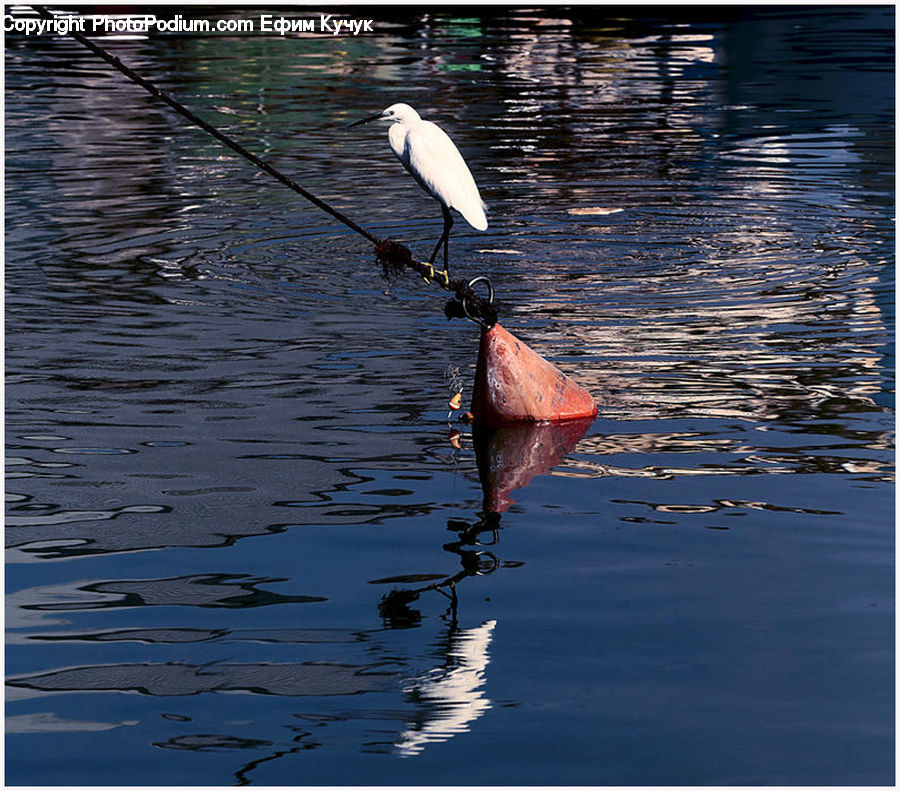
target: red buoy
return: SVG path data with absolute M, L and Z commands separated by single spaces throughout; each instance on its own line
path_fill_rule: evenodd
M 597 407 L 588 391 L 576 383 L 498 324 L 494 324 L 491 328 L 482 332 L 474 385 L 471 411 L 477 425 L 496 427 L 531 422 L 557 422 L 592 417 L 597 414 Z

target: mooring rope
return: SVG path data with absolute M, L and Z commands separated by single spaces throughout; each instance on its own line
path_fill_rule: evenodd
M 428 281 L 436 283 L 446 290 L 455 293 L 455 298 L 448 302 L 443 311 L 448 318 L 468 317 L 485 327 L 494 326 L 497 314 L 492 298 L 484 301 L 472 288 L 472 284 L 483 278 L 478 278 L 470 283 L 437 276 L 432 265 L 414 259 L 410 250 L 399 242 L 379 238 L 266 162 L 227 135 L 199 117 L 192 111 L 147 80 L 104 49 L 71 27 L 67 33 L 108 64 L 207 133 L 262 170 L 374 244 L 376 257 L 383 267 L 385 275 L 405 267 L 411 268 Z M 44 6 L 32 5 L 35 12 L 44 19 L 53 20 L 55 16 Z

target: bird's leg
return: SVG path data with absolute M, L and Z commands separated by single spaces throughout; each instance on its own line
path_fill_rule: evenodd
M 449 284 L 449 266 L 448 262 L 449 256 L 448 247 L 450 231 L 454 222 L 449 208 L 441 203 L 444 224 L 442 233 L 430 257 L 429 264 L 433 264 L 438 252 L 443 244 L 444 250 L 444 270 L 440 279 L 445 281 L 445 284 Z
M 449 282 L 449 265 L 448 261 L 449 255 L 449 236 L 453 223 L 453 219 L 450 210 L 442 205 L 445 225 L 444 236 L 444 271 Z

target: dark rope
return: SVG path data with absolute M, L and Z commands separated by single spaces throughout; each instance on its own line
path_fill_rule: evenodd
M 120 60 L 76 30 L 70 29 L 68 34 L 118 71 L 206 132 L 274 178 L 370 241 L 375 245 L 376 258 L 382 264 L 386 276 L 392 271 L 405 267 L 413 269 L 430 282 L 434 282 L 456 295 L 444 306 L 447 318 L 466 318 L 463 302 L 468 306 L 469 313 L 479 319 L 483 326 L 491 327 L 496 321 L 496 310 L 493 305 L 477 295 L 466 281 L 453 280 L 437 277 L 432 265 L 415 260 L 408 248 L 396 241 L 380 239 L 334 208 L 258 157 L 124 64 Z M 33 9 L 44 19 L 53 20 L 54 16 L 46 7 L 34 5 Z

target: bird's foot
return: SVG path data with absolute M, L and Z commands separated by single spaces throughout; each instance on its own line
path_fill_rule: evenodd
M 426 263 L 424 262 L 420 262 L 423 267 L 427 267 L 428 272 L 420 272 L 421 276 L 422 276 L 424 281 L 430 285 L 433 281 L 435 277 L 435 270 L 433 264 L 430 262 Z
M 421 271 L 420 273 L 426 283 L 436 283 L 446 288 L 449 288 L 450 280 L 448 269 L 440 270 L 435 270 L 434 266 L 431 262 L 427 263 L 422 262 L 422 266 L 427 268 L 427 273 Z

